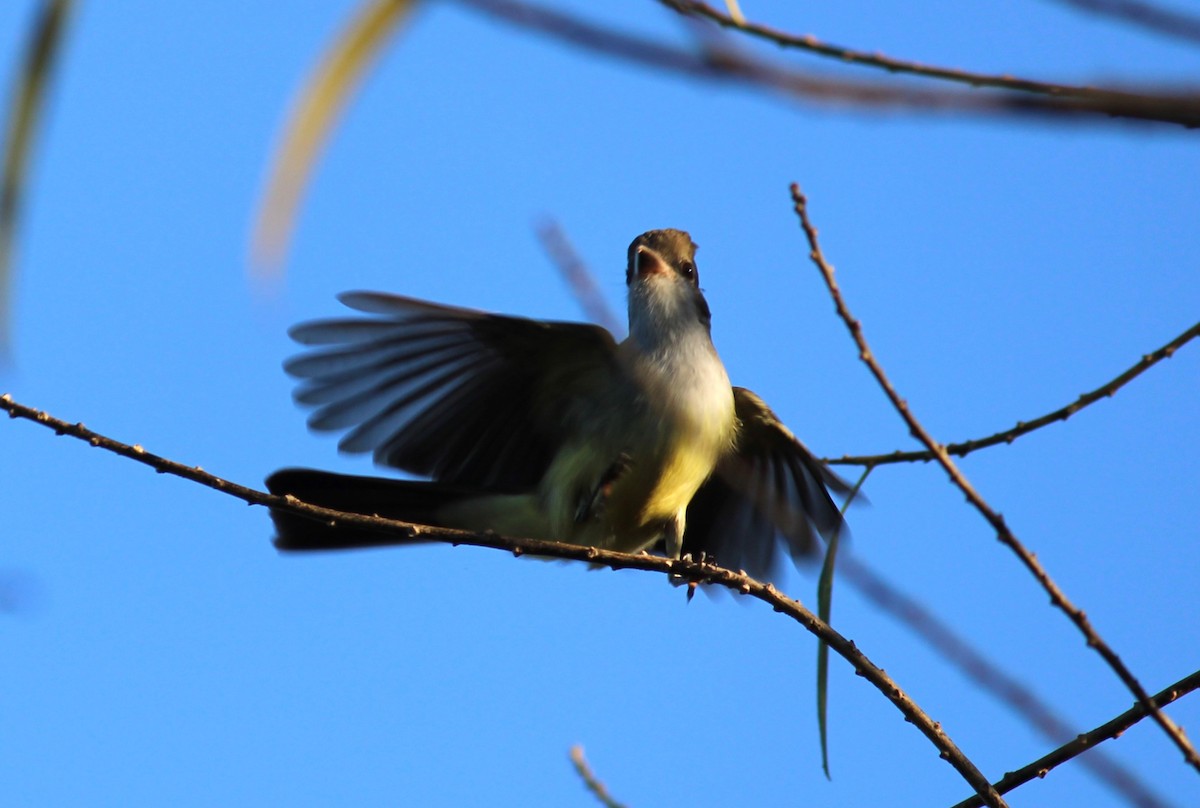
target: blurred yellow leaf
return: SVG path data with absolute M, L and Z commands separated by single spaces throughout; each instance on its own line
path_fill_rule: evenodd
M 16 226 L 25 178 L 29 165 L 32 140 L 41 109 L 49 76 L 59 52 L 66 19 L 73 6 L 72 0 L 46 0 L 32 25 L 23 68 L 15 83 L 9 113 L 5 144 L 2 185 L 0 189 L 0 355 L 8 353 L 9 343 L 9 296 L 13 284 L 12 269 Z
M 282 143 L 275 155 L 254 232 L 253 260 L 258 267 L 274 270 L 280 267 L 295 220 L 298 203 L 319 151 L 334 123 L 365 71 L 395 28 L 414 4 L 416 0 L 372 0 L 360 7 L 349 25 L 332 44 L 298 96 L 284 131 Z

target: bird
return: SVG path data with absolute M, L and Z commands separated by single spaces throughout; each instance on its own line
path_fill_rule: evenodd
M 777 576 L 785 554 L 798 564 L 816 553 L 815 532 L 828 539 L 844 528 L 843 516 L 829 492 L 846 495 L 849 487 L 806 448 L 754 392 L 732 385 L 711 339 L 711 311 L 699 285 L 695 242 L 682 230 L 660 228 L 637 236 L 627 250 L 628 335 L 620 341 L 600 325 L 536 320 L 449 306 L 391 294 L 356 291 L 338 296 L 357 315 L 300 323 L 288 333 L 307 350 L 285 361 L 285 371 L 299 381 L 293 398 L 312 411 L 307 420 L 312 431 L 343 433 L 338 446 L 345 453 L 371 453 L 376 464 L 427 478 L 418 480 L 340 474 L 308 468 L 284 468 L 267 477 L 268 491 L 332 509 L 422 524 L 562 542 L 626 552 L 657 551 L 671 558 L 700 558 L 762 578 Z M 394 534 L 272 509 L 276 547 L 282 551 L 338 550 L 413 543 Z

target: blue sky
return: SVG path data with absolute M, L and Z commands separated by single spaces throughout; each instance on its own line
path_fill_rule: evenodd
M 759 393 L 822 456 L 915 448 L 834 316 L 790 207 L 788 182 L 802 183 L 826 253 L 879 358 L 922 422 L 944 442 L 985 435 L 1066 404 L 1194 324 L 1200 311 L 1200 171 L 1195 134 L 1165 126 L 1058 124 L 830 109 L 664 76 L 592 57 L 441 3 L 422 10 L 370 75 L 327 149 L 301 213 L 285 279 L 256 283 L 247 265 L 249 233 L 269 157 L 292 95 L 354 2 L 262 3 L 236 5 L 84 3 L 73 22 L 39 145 L 17 259 L 13 365 L 0 372 L 0 387 L 20 402 L 250 486 L 283 464 L 370 473 L 367 458 L 338 456 L 333 438 L 308 434 L 281 367 L 290 323 L 339 313 L 335 293 L 359 287 L 556 320 L 583 316 L 533 234 L 543 216 L 560 221 L 615 308 L 622 309 L 624 247 L 644 229 L 675 226 L 692 232 L 720 351 L 734 381 Z M 689 604 L 658 576 L 516 560 L 494 551 L 439 546 L 311 557 L 279 557 L 265 512 L 15 420 L 0 424 L 0 488 L 5 508 L 0 574 L 20 601 L 0 618 L 0 776 L 6 805 L 591 805 L 566 757 L 578 742 L 615 795 L 632 805 L 800 804 L 825 806 L 953 804 L 968 789 L 921 735 L 838 658 L 831 662 L 831 783 L 821 775 L 814 713 L 814 639 L 760 604 L 700 596 Z M 964 470 L 1152 692 L 1199 668 L 1200 345 L 1190 344 L 1119 393 L 1063 423 L 965 459 Z M 969 637 L 1083 731 L 1126 709 L 1133 699 L 934 465 L 881 467 L 866 485 L 872 505 L 852 510 L 852 552 Z M 880 5 L 846 1 L 814 8 L 743 3 L 746 14 L 830 40 L 929 62 L 1075 82 L 1198 74 L 1200 50 L 1078 15 L 1055 3 Z M 897 679 L 993 780 L 1053 747 L 845 584 L 836 594 L 834 625 Z M 1196 804 L 1200 782 L 1157 728 L 1145 722 L 1104 747 L 1170 805 Z M 1126 805 L 1077 764 L 1013 794 L 1021 806 Z M 685 38 L 667 13 L 651 2 L 607 13 L 614 23 Z M 0 10 L 6 86 L 34 3 Z M 815 576 L 804 570 L 783 582 L 801 601 L 815 603 Z M 1200 703 L 1194 695 L 1168 711 L 1196 736 Z

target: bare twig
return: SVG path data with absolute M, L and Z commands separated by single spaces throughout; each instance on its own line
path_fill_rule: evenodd
M 1013 551 L 1050 597 L 1052 604 L 1062 610 L 1086 638 L 1088 646 L 1096 650 L 1181 751 L 1187 763 L 1200 772 L 1200 757 L 1179 726 L 1154 705 L 1144 688 L 1116 653 L 1098 634 L 1083 611 L 1072 603 L 1035 557 L 1018 539 L 1007 526 L 1002 516 L 991 508 L 952 461 L 943 446 L 937 443 L 911 412 L 905 400 L 899 396 L 872 352 L 864 337 L 861 324 L 848 310 L 835 279 L 833 269 L 825 259 L 819 247 L 816 230 L 808 218 L 807 201 L 797 184 L 792 184 L 791 189 L 794 206 L 810 247 L 810 258 L 821 273 L 840 317 L 848 329 L 859 351 L 860 358 L 868 367 L 878 383 L 913 435 L 931 451 L 954 483 L 997 533 L 999 540 Z
M 1002 793 L 1006 793 L 1035 778 L 1043 778 L 1052 769 L 1105 741 L 1116 737 L 1146 716 L 1145 706 L 1138 702 L 1129 710 L 1087 733 L 1080 735 L 1070 742 L 1022 768 L 1007 774 L 993 785 Z M 1200 671 L 1196 671 L 1155 695 L 1152 699 L 1157 709 L 1165 706 L 1200 687 Z M 957 804 L 952 808 L 978 808 L 982 803 L 974 796 Z
M 1191 14 L 1167 8 L 1141 0 L 1056 0 L 1060 2 L 1096 14 L 1115 18 L 1122 23 L 1136 25 L 1158 34 L 1200 43 L 1200 19 Z
M 1191 128 L 1200 127 L 1200 93 L 1141 94 L 1095 89 L 1089 97 L 1053 97 L 1005 92 L 982 94 L 970 91 L 934 91 L 892 83 L 864 82 L 823 77 L 751 58 L 726 50 L 690 51 L 594 24 L 557 10 L 514 0 L 457 0 L 463 4 L 520 27 L 565 41 L 576 47 L 692 77 L 765 89 L 810 102 L 872 108 L 902 108 L 926 111 L 946 111 L 1005 116 L 1020 115 L 1061 120 L 1098 116 L 1177 124 Z
M 204 471 L 199 466 L 188 466 L 146 451 L 142 446 L 124 444 L 93 431 L 78 423 L 74 425 L 14 401 L 9 394 L 0 396 L 0 408 L 14 418 L 22 418 L 42 425 L 60 435 L 67 435 L 148 466 L 158 471 L 191 480 L 252 504 L 295 513 L 331 523 L 339 523 L 413 539 L 489 548 L 511 552 L 514 556 L 529 555 L 575 560 L 617 569 L 632 569 L 655 572 L 679 579 L 719 585 L 761 601 L 798 623 L 850 663 L 856 674 L 866 679 L 923 733 L 971 787 L 977 789 L 985 804 L 996 808 L 1007 805 L 982 774 L 940 727 L 880 668 L 848 640 L 798 602 L 778 591 L 773 585 L 712 564 L 685 559 L 675 560 L 643 553 L 631 554 L 551 541 L 508 537 L 489 532 L 480 533 L 435 527 L 333 510 L 304 503 L 292 496 L 275 496 L 234 483 Z
M 783 47 L 799 49 L 846 63 L 881 69 L 893 74 L 906 74 L 980 87 L 994 88 L 1064 98 L 1078 98 L 1104 102 L 1123 97 L 1127 100 L 1144 97 L 1154 91 L 1139 92 L 1050 83 L 1004 75 L 986 74 L 926 64 L 888 57 L 877 52 L 868 52 L 824 42 L 811 35 L 795 35 L 760 24 L 738 21 L 731 16 L 705 3 L 692 0 L 658 0 L 664 5 L 682 14 L 704 19 L 726 28 L 736 30 Z
M 572 293 L 590 320 L 600 325 L 619 338 L 624 329 L 604 300 L 595 281 L 594 277 L 576 251 L 560 225 L 554 219 L 546 219 L 537 226 L 537 235 L 545 250 L 571 289 Z
M 609 793 L 605 785 L 595 775 L 585 757 L 583 747 L 575 744 L 570 751 L 570 758 L 575 769 L 587 788 L 597 799 L 603 805 L 607 808 L 626 808 L 623 804 L 614 799 Z
M 1169 342 L 1151 353 L 1143 355 L 1140 360 L 1115 378 L 1094 390 L 1084 394 L 1066 406 L 1028 421 L 1021 421 L 1011 428 L 986 437 L 945 445 L 946 453 L 953 456 L 964 456 L 980 449 L 1003 443 L 1011 443 L 1017 438 L 1058 421 L 1064 421 L 1084 408 L 1102 399 L 1111 397 L 1122 387 L 1157 363 L 1172 356 L 1180 347 L 1200 335 L 1200 323 L 1197 323 Z M 902 452 L 898 450 L 887 454 L 851 456 L 825 459 L 830 465 L 861 465 L 872 466 L 893 463 L 936 460 L 936 455 L 930 450 Z
M 1058 744 L 1077 732 L 1027 686 L 1001 669 L 920 602 L 898 589 L 852 554 L 843 554 L 837 563 L 842 578 L 877 607 L 909 628 L 954 667 L 985 691 L 1026 719 L 1043 737 Z M 1140 808 L 1166 808 L 1167 804 L 1134 774 L 1114 758 L 1098 749 L 1079 760 L 1082 766 Z

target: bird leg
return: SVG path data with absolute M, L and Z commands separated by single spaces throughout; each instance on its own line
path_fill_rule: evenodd
M 576 511 L 575 519 L 577 523 L 600 520 L 603 516 L 607 501 L 615 484 L 632 466 L 632 458 L 622 451 L 601 477 L 596 486 L 593 490 L 580 497 Z

